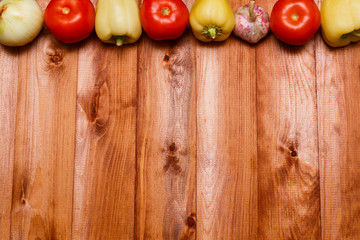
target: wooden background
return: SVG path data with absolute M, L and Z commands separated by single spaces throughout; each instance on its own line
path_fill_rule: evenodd
M 271 34 L 257 45 L 250 45 L 233 36 L 221 43 L 202 43 L 195 39 L 190 29 L 178 40 L 155 42 L 144 34 L 136 44 L 120 47 L 101 43 L 94 33 L 89 39 L 77 44 L 63 44 L 55 40 L 45 28 L 35 41 L 21 48 L 0 47 L 0 158 L 0 239 L 249 239 L 360 239 L 360 71 L 359 44 L 353 44 L 344 48 L 331 49 L 323 41 L 319 31 L 305 46 L 293 47 L 281 43 Z M 270 13 L 275 1 L 257 0 Z M 230 0 L 233 11 L 248 2 L 244 0 Z M 49 0 L 38 0 L 44 10 Z M 187 7 L 191 8 L 194 0 L 186 0 Z

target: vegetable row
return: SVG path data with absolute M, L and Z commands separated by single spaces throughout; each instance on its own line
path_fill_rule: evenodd
M 313 0 L 278 0 L 275 4 L 270 15 L 261 7 L 255 4 L 253 0 L 233 12 L 228 0 L 196 0 L 190 11 L 182 0 L 144 0 L 139 10 L 136 0 L 98 0 L 96 10 L 90 0 L 51 0 L 45 10 L 44 15 L 36 0 L 1 0 L 0 5 L 0 43 L 9 46 L 20 46 L 31 42 L 40 32 L 44 23 L 52 35 L 62 42 L 69 43 L 78 42 L 88 37 L 94 29 L 99 39 L 104 42 L 115 44 L 119 46 L 136 42 L 144 30 L 151 39 L 158 40 L 176 39 L 182 36 L 189 22 L 195 37 L 201 41 L 205 42 L 226 40 L 232 33 L 250 43 L 256 43 L 266 36 L 270 29 L 279 40 L 292 45 L 302 45 L 309 41 L 321 26 L 322 35 L 327 44 L 333 47 L 341 47 L 360 40 L 360 0 L 343 1 L 339 0 L 322 0 L 320 12 Z

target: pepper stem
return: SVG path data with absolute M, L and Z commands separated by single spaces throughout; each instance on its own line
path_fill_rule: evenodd
M 205 37 L 213 40 L 222 35 L 222 29 L 219 27 L 213 24 L 211 24 L 206 26 L 205 26 L 202 32 L 202 36 L 203 34 Z
M 120 36 L 116 38 L 116 46 L 118 46 L 118 47 L 123 45 L 126 38 L 126 36 Z
M 215 39 L 216 37 L 216 30 L 217 29 L 212 28 L 208 29 L 208 32 L 211 39 Z
M 360 33 L 356 31 L 353 31 L 351 34 L 357 37 L 360 37 Z
M 255 3 L 255 1 L 250 1 L 249 6 L 249 10 L 250 18 L 251 22 L 255 22 L 256 21 L 256 17 L 257 17 L 254 11 Z

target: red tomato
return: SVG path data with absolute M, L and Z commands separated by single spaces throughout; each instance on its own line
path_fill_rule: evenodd
M 189 20 L 189 13 L 188 9 L 184 3 L 180 0 L 144 0 L 140 10 L 140 15 L 142 27 L 149 37 L 155 40 L 175 39 L 181 36 L 185 30 Z
M 288 44 L 295 45 L 302 45 L 309 41 L 312 37 L 317 31 L 320 25 L 321 19 L 319 10 L 317 6 L 313 0 L 278 0 L 273 7 L 270 19 L 270 26 L 271 30 L 278 39 Z
M 80 41 L 86 38 L 90 35 L 94 28 L 95 22 L 95 10 L 93 4 L 88 0 L 51 0 L 47 6 L 44 15 L 44 21 L 51 34 L 61 41 L 67 43 L 72 43 Z

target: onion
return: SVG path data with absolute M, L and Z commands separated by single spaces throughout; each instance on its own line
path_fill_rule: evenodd
M 0 43 L 9 46 L 21 46 L 26 44 L 32 41 L 40 32 L 43 26 L 43 14 L 41 8 L 35 0 L 0 0 Z

